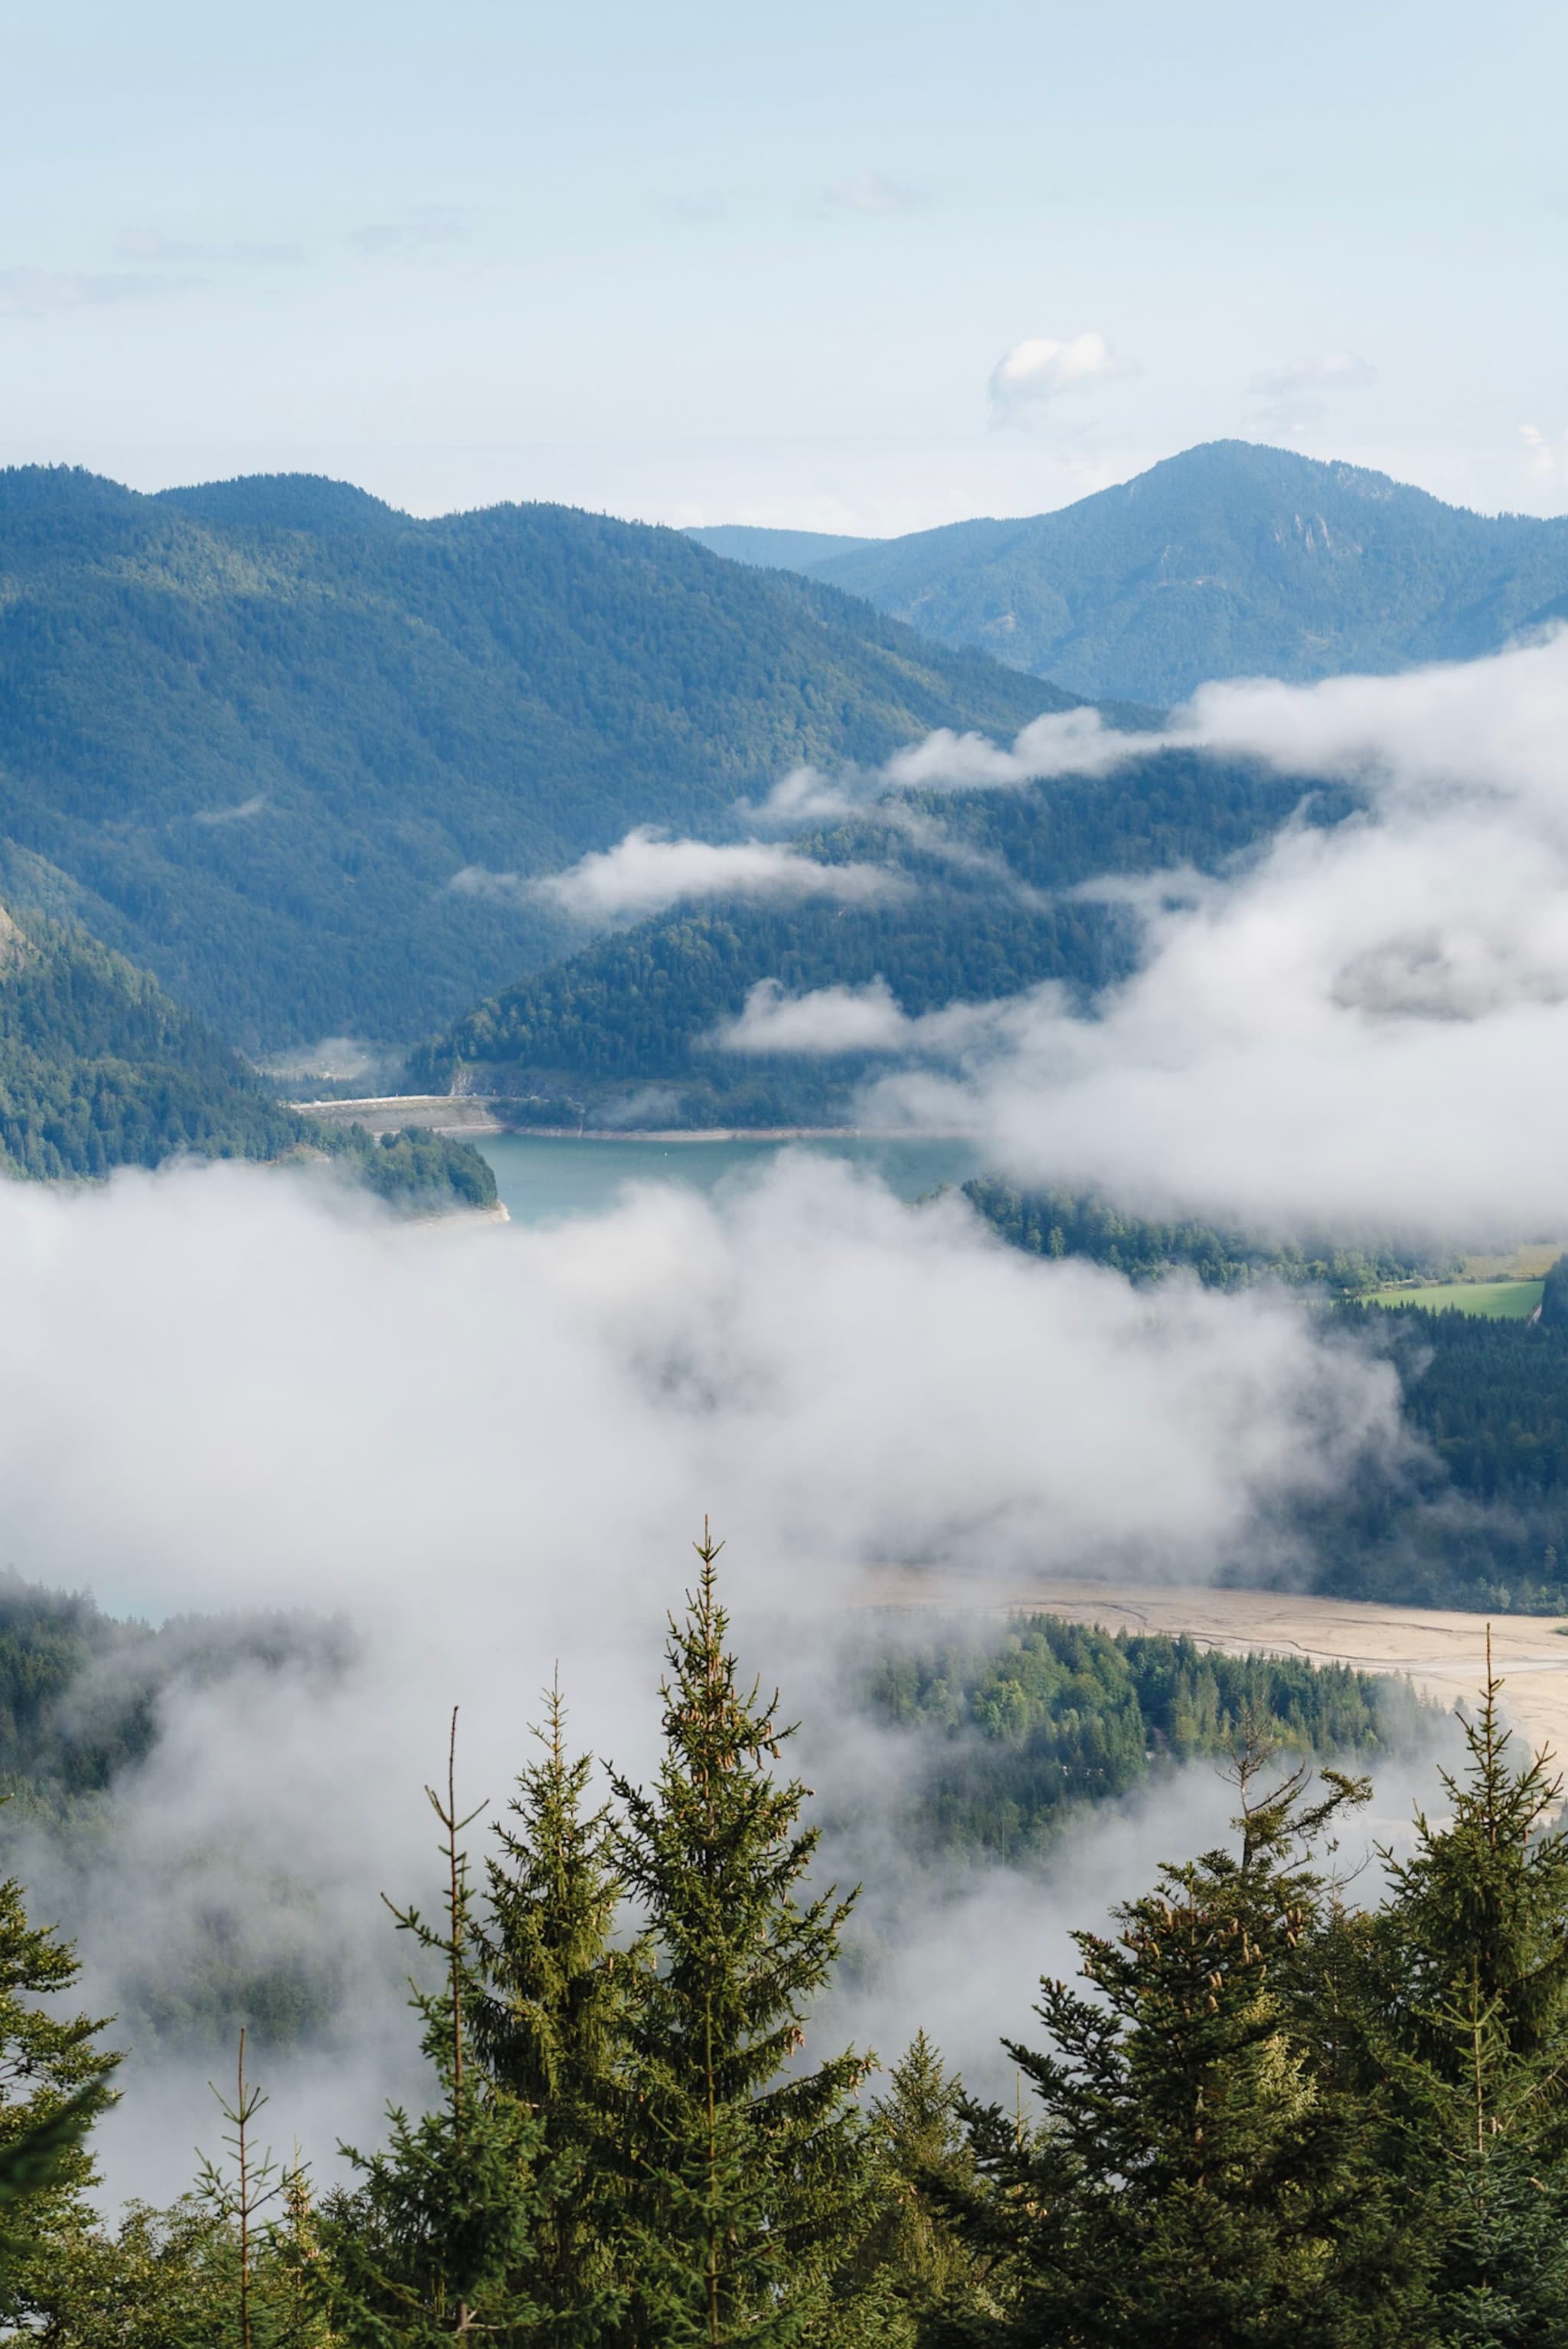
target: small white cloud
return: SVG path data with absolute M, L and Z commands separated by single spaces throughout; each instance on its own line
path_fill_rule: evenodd
M 160 232 L 130 226 L 120 233 L 115 248 L 119 257 L 148 263 L 200 262 L 205 264 L 267 264 L 297 263 L 304 258 L 301 247 L 293 244 L 238 242 L 207 244 L 166 237 Z
M 1294 395 L 1369 388 L 1377 379 L 1377 371 L 1372 364 L 1355 354 L 1341 350 L 1298 360 L 1280 369 L 1253 377 L 1248 388 L 1254 394 L 1275 398 L 1288 398 Z
M 808 763 L 790 771 L 772 787 L 765 802 L 755 812 L 757 818 L 786 827 L 838 819 L 860 810 L 874 794 L 875 777 L 864 782 L 853 776 L 831 778 Z
M 749 991 L 742 1012 L 712 1039 L 721 1049 L 738 1053 L 811 1057 L 875 1055 L 959 1063 L 982 1061 L 1006 1046 L 1043 1003 L 1060 1012 L 1061 991 L 1051 983 L 1023 997 L 982 1003 L 955 1002 L 914 1018 L 903 1012 L 885 980 L 879 978 L 864 987 L 834 986 L 790 997 L 774 978 L 758 981 Z
M 35 267 L 18 266 L 0 270 L 0 316 L 39 317 L 152 297 L 191 285 L 195 280 L 162 278 L 128 273 L 56 272 Z
M 876 215 L 907 214 L 920 209 L 927 200 L 923 191 L 891 181 L 876 172 L 866 172 L 830 186 L 824 192 L 824 202 L 831 209 Z
M 467 867 L 447 885 L 462 893 L 496 897 L 544 899 L 582 918 L 599 921 L 623 916 L 639 917 L 690 897 L 830 897 L 847 903 L 862 903 L 901 893 L 910 885 L 887 867 L 861 864 L 825 864 L 804 856 L 785 843 L 754 841 L 721 845 L 697 840 L 664 838 L 654 827 L 637 827 L 609 851 L 591 853 L 565 871 L 536 880 Z
M 994 424 L 1027 423 L 1032 414 L 1064 394 L 1103 382 L 1131 371 L 1128 364 L 1118 358 L 1099 334 L 1088 331 L 1065 342 L 1045 337 L 1030 337 L 1014 346 L 994 367 L 989 385 Z
M 1519 426 L 1519 436 L 1524 447 L 1529 471 L 1535 477 L 1544 480 L 1556 480 L 1568 469 L 1568 432 L 1559 434 L 1555 440 L 1534 424 L 1525 423 Z
M 1327 403 L 1313 398 L 1272 402 L 1253 411 L 1253 423 L 1281 432 L 1298 435 L 1313 425 L 1320 423 L 1330 412 Z
M 1155 737 L 1123 733 L 1106 725 L 1098 709 L 1088 706 L 1040 717 L 1025 727 L 1007 748 L 977 732 L 961 734 L 941 728 L 892 756 L 880 768 L 830 776 L 808 764 L 790 771 L 773 788 L 756 818 L 785 828 L 837 820 L 875 808 L 890 791 L 1008 789 L 1057 777 L 1096 775 L 1161 745 Z
M 1060 776 L 1102 772 L 1121 762 L 1142 742 L 1107 727 L 1098 709 L 1088 707 L 1045 715 L 1024 727 L 1007 750 L 977 732 L 959 735 L 947 729 L 936 730 L 917 744 L 892 755 L 881 773 L 895 788 L 958 790 L 1006 788 Z
M 744 1053 L 819 1056 L 899 1051 L 906 1048 L 911 1024 L 882 978 L 864 988 L 832 987 L 800 997 L 788 997 L 778 980 L 761 980 L 749 990 L 744 1009 L 716 1039 L 725 1050 Z
M 399 222 L 365 223 L 347 232 L 346 241 L 367 256 L 410 251 L 457 242 L 468 233 L 465 221 L 455 212 L 434 209 Z
M 242 802 L 214 810 L 196 811 L 193 821 L 204 825 L 221 825 L 249 819 L 262 812 L 268 804 L 267 793 L 256 793 Z
M 680 195 L 668 200 L 664 208 L 670 217 L 685 225 L 700 226 L 722 224 L 734 218 L 742 200 L 732 191 L 713 191 Z

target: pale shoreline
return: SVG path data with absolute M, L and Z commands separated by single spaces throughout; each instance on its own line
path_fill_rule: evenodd
M 1047 1576 L 994 1578 L 886 1567 L 867 1572 L 858 1603 L 871 1609 L 949 1608 L 955 1613 L 1050 1613 L 1114 1631 L 1123 1630 L 1189 1637 L 1201 1646 L 1224 1651 L 1295 1656 L 1315 1664 L 1340 1663 L 1367 1673 L 1403 1676 L 1421 1693 L 1450 1709 L 1461 1700 L 1473 1707 L 1484 1678 L 1487 1629 L 1490 1622 L 1494 1671 L 1504 1682 L 1504 1713 L 1534 1750 L 1543 1745 L 1568 1758 L 1568 1617 L 1500 1615 L 1269 1591 L 1172 1585 L 1132 1586 Z
M 402 1125 L 418 1125 L 450 1134 L 504 1134 L 516 1138 L 668 1144 L 757 1142 L 766 1143 L 822 1140 L 969 1142 L 981 1138 L 972 1130 L 883 1129 L 851 1126 L 792 1126 L 655 1129 L 519 1124 L 497 1114 L 498 1096 L 452 1095 L 445 1096 L 391 1096 L 292 1102 L 287 1106 L 323 1123 L 356 1123 L 371 1126 L 380 1118 L 383 1132 Z

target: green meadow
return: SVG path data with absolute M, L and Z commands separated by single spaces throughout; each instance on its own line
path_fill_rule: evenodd
M 1540 1278 L 1389 1287 L 1377 1291 L 1369 1301 L 1384 1307 L 1406 1307 L 1434 1313 L 1451 1309 L 1477 1317 L 1504 1319 L 1528 1319 L 1541 1303 L 1543 1283 Z

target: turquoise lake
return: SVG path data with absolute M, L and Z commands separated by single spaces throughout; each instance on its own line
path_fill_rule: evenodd
M 707 1195 L 753 1177 L 786 1151 L 837 1158 L 873 1171 L 900 1196 L 911 1200 L 946 1184 L 962 1183 L 981 1170 L 975 1145 L 954 1139 L 822 1138 L 787 1143 L 763 1141 L 596 1141 L 506 1134 L 472 1137 L 495 1172 L 500 1197 L 517 1222 L 541 1224 L 609 1211 L 630 1183 L 680 1184 Z

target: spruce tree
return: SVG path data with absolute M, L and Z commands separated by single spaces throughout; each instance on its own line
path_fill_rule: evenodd
M 869 2117 L 871 2223 L 848 2272 L 839 2280 L 832 2316 L 820 2332 L 831 2349 L 842 2343 L 913 2344 L 940 2321 L 949 2326 L 987 2309 L 983 2267 L 975 2262 L 951 2217 L 951 2203 L 974 2185 L 975 2159 L 963 2123 L 964 2092 L 923 2029 L 887 2076 L 887 2085 L 872 2102 Z
M 1416 1851 L 1404 1862 L 1384 1854 L 1392 1894 L 1368 1933 L 1371 1961 L 1364 1978 L 1365 2072 L 1378 2084 L 1388 2118 L 1384 2163 L 1401 2178 L 1411 2231 L 1428 2245 L 1443 2339 L 1458 2343 L 1527 2344 L 1542 2349 L 1568 2343 L 1568 1832 L 1556 1824 L 1563 1787 L 1544 1754 L 1515 1759 L 1512 1735 L 1501 1722 L 1501 1682 L 1491 1671 L 1490 1637 L 1480 1709 L 1463 1724 L 1469 1760 L 1463 1775 L 1442 1774 L 1450 1815 L 1444 1825 L 1418 1813 Z
M 542 2127 L 513 2095 L 484 2080 L 471 2046 L 471 2009 L 480 1990 L 474 1971 L 472 1896 L 467 1857 L 458 1839 L 480 1812 L 459 1816 L 455 1792 L 455 1711 L 446 1796 L 425 1790 L 441 1825 L 448 1878 L 445 1929 L 428 1925 L 416 1909 L 392 1910 L 398 1925 L 442 1964 L 442 1987 L 434 1992 L 413 1987 L 413 2002 L 423 2022 L 422 2044 L 441 2089 L 438 2106 L 416 2121 L 391 2106 L 389 2147 L 369 2157 L 344 2148 L 363 2178 L 358 2189 L 329 2197 L 322 2210 L 311 2277 L 314 2298 L 342 2349 L 422 2349 L 476 2330 L 502 2344 L 530 2339 L 538 2311 L 517 2284 L 530 2261 Z
M 867 2221 L 868 2144 L 854 2099 L 870 2063 L 851 2050 L 809 2069 L 801 2061 L 810 2001 L 829 1979 L 851 1900 L 803 1890 L 820 1832 L 801 1822 L 808 1788 L 772 1771 L 789 1731 L 779 1725 L 778 1701 L 741 1688 L 717 1588 L 717 1547 L 704 1526 L 698 1582 L 683 1621 L 670 1620 L 663 1696 L 664 1759 L 651 1792 L 614 1779 L 624 1816 L 619 1845 L 624 1879 L 644 1905 L 657 1965 L 642 1972 L 632 2034 L 633 2085 L 624 2148 L 634 2299 L 630 2338 L 667 2349 L 763 2349 L 799 2339 L 820 2313 Z
M 935 2307 L 962 2293 L 972 2281 L 972 2269 L 964 2244 L 951 2223 L 944 2200 L 973 2178 L 974 2158 L 963 2125 L 963 2084 L 948 2074 L 937 2050 L 921 2029 L 871 2106 L 871 2133 L 880 2219 L 865 2251 L 891 2271 L 911 2305 Z
M 196 2195 L 216 2221 L 211 2240 L 215 2264 L 226 2271 L 228 2288 L 216 2321 L 209 2321 L 212 2344 L 233 2344 L 233 2349 L 301 2349 L 317 2332 L 314 2319 L 303 2307 L 297 2271 L 296 2218 L 309 2199 L 302 2168 L 284 2168 L 267 2147 L 258 2145 L 253 2123 L 269 2099 L 246 2074 L 246 2029 L 239 2033 L 234 2099 L 211 2085 L 227 2128 L 222 2139 L 228 2159 L 201 2157 Z
M 46 2321 L 61 2272 L 89 2219 L 86 2197 L 96 2178 L 87 2139 L 92 2123 L 111 2100 L 109 2082 L 119 2058 L 94 2044 L 106 2021 L 83 2015 L 63 2016 L 52 2003 L 78 1980 L 80 1969 L 72 1946 L 28 1920 L 22 1885 L 12 1878 L 0 1883 L 0 2323 L 14 2324 Z
M 1241 1847 L 1162 1868 L 1156 1889 L 1115 1911 L 1118 1935 L 1075 1934 L 1090 1996 L 1047 1978 L 1037 2009 L 1052 2043 L 1044 2052 L 1005 2042 L 1038 2107 L 1026 2120 L 995 2106 L 968 2110 L 980 2177 L 945 2198 L 985 2274 L 995 2313 L 978 2312 L 954 2327 L 968 2339 L 1074 2349 L 1363 2349 L 1408 2340 L 1381 2260 L 1390 2238 L 1354 2158 L 1359 2127 L 1345 2098 L 1325 2095 L 1294 2014 L 1305 1954 L 1322 1919 L 1325 1889 L 1302 1852 L 1365 1787 L 1331 1772 L 1326 1795 L 1309 1802 L 1304 1769 L 1259 1795 L 1256 1754 L 1241 1760 Z
M 490 2080 L 514 2098 L 537 2124 L 542 2189 L 525 2282 L 542 2313 L 534 2337 L 547 2349 L 585 2349 L 608 2337 L 626 2302 L 618 2262 L 622 2209 L 611 2174 L 614 2111 L 623 2091 L 633 1974 L 646 1954 L 613 1946 L 623 1887 L 614 1857 L 608 1812 L 585 1808 L 591 1760 L 567 1755 L 559 1681 L 547 1693 L 542 1758 L 522 1771 L 510 1811 L 515 1825 L 497 1828 L 500 1855 L 487 1862 L 489 1915 L 476 1940 L 478 1982 L 471 2011 L 475 2052 Z

